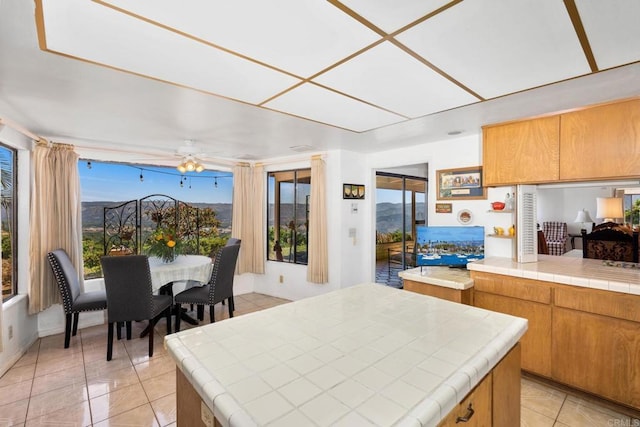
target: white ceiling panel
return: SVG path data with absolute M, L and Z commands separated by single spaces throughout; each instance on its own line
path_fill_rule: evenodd
M 50 50 L 166 81 L 250 103 L 259 103 L 300 81 L 292 77 L 199 43 L 195 43 L 173 33 L 91 2 L 79 0 L 68 0 L 63 3 L 45 0 L 43 4 L 47 46 Z
M 194 0 L 187 2 L 179 2 L 172 0 L 142 0 L 134 2 L 126 0 L 107 0 L 103 3 L 108 3 L 210 42 L 225 48 L 303 77 L 308 77 L 381 38 L 377 34 L 362 25 L 326 1 L 310 0 L 242 0 L 226 1 Z
M 599 69 L 605 69 L 633 62 L 640 61 L 640 0 L 618 0 L 614 2 L 606 2 L 590 0 L 577 0 L 576 4 L 591 47 Z
M 450 2 L 450 0 L 394 0 L 392 3 L 388 0 L 345 0 L 340 3 L 342 3 L 386 32 L 391 33 L 423 17 Z
M 405 118 L 319 87 L 313 84 L 306 83 L 265 104 L 266 107 L 335 126 L 360 132 L 366 130 L 404 121 Z
M 585 74 L 591 72 L 563 3 L 559 1 L 520 0 L 516 1 L 475 1 L 463 2 L 399 35 L 397 39 L 447 73 L 485 98 L 491 98 Z
M 313 80 L 322 84 L 402 115 L 413 118 L 479 101 L 476 97 L 454 84 L 389 42 L 384 42 Z

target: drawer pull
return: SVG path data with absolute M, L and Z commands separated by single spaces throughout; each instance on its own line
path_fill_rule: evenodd
M 462 417 L 457 417 L 456 422 L 456 424 L 462 422 L 467 422 L 471 419 L 475 412 L 472 407 L 472 403 L 469 403 L 467 410 L 467 413 Z

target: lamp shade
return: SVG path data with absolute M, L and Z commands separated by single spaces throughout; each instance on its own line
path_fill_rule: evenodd
M 578 211 L 577 218 L 573 221 L 576 223 L 590 223 L 594 222 L 589 213 L 586 209 L 581 209 L 583 210 Z
M 624 217 L 623 208 L 623 202 L 622 198 L 608 197 L 610 198 L 597 198 L 597 208 L 596 217 L 601 218 L 605 220 L 605 222 L 614 222 L 614 219 Z

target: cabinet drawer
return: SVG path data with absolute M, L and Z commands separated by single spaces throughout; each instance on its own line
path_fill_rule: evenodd
M 508 276 L 472 271 L 471 276 L 474 281 L 474 291 L 480 291 L 535 302 L 546 304 L 551 304 L 552 286 L 530 279 L 526 279 Z
M 442 427 L 463 426 L 467 427 L 476 426 L 487 426 L 492 425 L 492 375 L 489 374 L 479 383 L 477 387 L 468 394 L 437 426 Z
M 636 322 L 640 322 L 640 296 L 615 292 L 584 288 L 563 286 L 557 285 L 555 292 L 555 305 L 558 306 L 591 313 L 603 315 Z

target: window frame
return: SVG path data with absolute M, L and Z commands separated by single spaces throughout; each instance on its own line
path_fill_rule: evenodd
M 0 142 L 0 148 L 6 150 L 11 153 L 11 176 L 12 182 L 11 187 L 11 208 L 12 214 L 10 227 L 11 227 L 13 231 L 11 235 L 11 243 L 10 243 L 12 252 L 11 257 L 12 276 L 11 277 L 11 293 L 6 296 L 2 294 L 2 302 L 6 302 L 18 294 L 18 238 L 17 234 L 18 230 L 18 192 L 16 191 L 18 184 L 18 150 L 4 143 Z
M 282 262 L 295 265 L 308 265 L 308 226 L 310 209 L 311 179 L 311 167 L 303 167 L 303 168 L 269 171 L 267 174 L 267 194 L 266 201 L 267 205 L 266 256 L 267 261 Z M 281 242 L 281 238 L 276 239 L 276 228 L 282 229 L 283 225 L 280 224 L 281 200 L 280 196 L 281 190 L 280 184 L 290 182 L 293 186 L 293 216 L 294 227 L 290 229 L 293 236 L 289 238 L 295 243 L 289 248 L 293 248 L 293 254 L 278 259 L 274 246 L 276 240 Z M 304 224 L 299 215 L 298 209 L 300 193 L 300 185 L 308 185 L 308 192 L 303 192 L 304 198 Z M 303 245 L 307 247 L 307 252 L 299 253 L 298 250 L 299 228 L 306 228 L 306 237 Z M 270 233 L 273 229 L 273 240 L 270 240 Z M 273 196 L 273 210 L 271 207 L 271 196 Z M 273 226 L 269 225 L 273 220 Z M 273 179 L 274 185 L 271 184 Z

